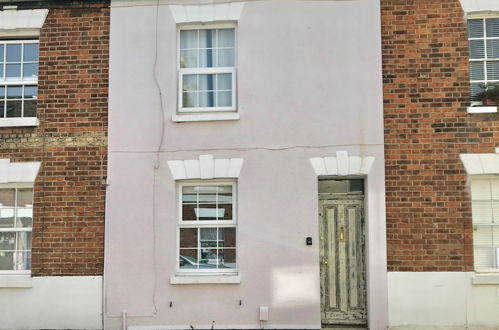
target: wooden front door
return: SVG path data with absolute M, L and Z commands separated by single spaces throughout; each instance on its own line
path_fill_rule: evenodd
M 321 276 L 321 308 L 323 324 L 352 325 L 367 325 L 366 296 L 365 255 L 364 240 L 363 198 L 359 196 L 351 196 L 338 199 L 330 196 L 320 198 L 320 248 L 321 264 L 320 268 Z

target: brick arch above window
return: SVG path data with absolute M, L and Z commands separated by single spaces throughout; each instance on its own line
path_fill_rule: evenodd
M 174 180 L 197 179 L 203 179 L 238 178 L 243 164 L 243 159 L 239 158 L 223 159 L 214 159 L 212 155 L 201 155 L 198 159 L 190 160 L 177 160 L 167 161 Z

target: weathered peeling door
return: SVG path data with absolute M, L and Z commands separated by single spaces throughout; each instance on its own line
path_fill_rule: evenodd
M 337 199 L 320 198 L 320 207 L 321 291 L 322 324 L 351 325 L 366 325 L 366 285 L 365 274 L 363 201 L 361 197 L 352 197 Z

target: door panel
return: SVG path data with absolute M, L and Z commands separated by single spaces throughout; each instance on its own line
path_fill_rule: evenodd
M 364 226 L 362 204 L 362 200 L 356 199 L 329 199 L 320 201 L 321 283 L 322 322 L 326 324 L 343 324 L 362 325 L 366 324 L 366 299 L 364 251 Z

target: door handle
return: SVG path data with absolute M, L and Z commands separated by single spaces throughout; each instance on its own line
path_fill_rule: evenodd
M 343 226 L 341 227 L 340 228 L 339 238 L 340 242 L 344 242 L 344 228 Z

